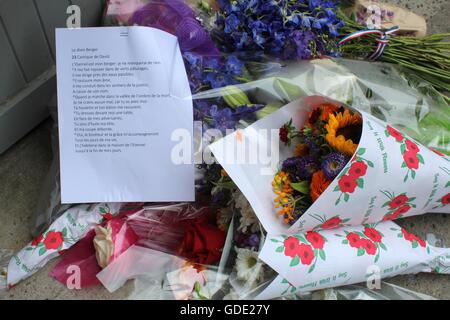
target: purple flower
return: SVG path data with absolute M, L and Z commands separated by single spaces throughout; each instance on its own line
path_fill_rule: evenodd
M 227 129 L 235 129 L 236 121 L 234 120 L 234 116 L 231 109 L 229 108 L 220 109 L 216 106 L 218 105 L 213 105 L 212 107 L 211 105 L 210 115 L 212 116 L 213 122 L 212 126 L 217 129 L 225 133 Z
M 332 180 L 340 173 L 345 166 L 349 160 L 346 156 L 341 153 L 337 152 L 333 152 L 328 155 L 325 158 L 322 162 L 321 167 L 327 179 Z
M 288 173 L 290 178 L 292 182 L 296 182 L 306 180 L 311 180 L 312 174 L 318 170 L 317 162 L 315 158 L 311 156 L 307 156 L 305 157 L 295 157 L 289 158 L 284 161 L 282 165 L 282 170 Z

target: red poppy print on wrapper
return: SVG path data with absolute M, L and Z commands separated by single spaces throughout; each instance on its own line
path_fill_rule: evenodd
M 433 209 L 437 209 L 437 208 L 446 206 L 450 204 L 450 193 L 448 193 L 442 197 L 437 201 L 438 203 L 438 205 L 434 206 Z M 450 180 L 447 184 L 448 187 L 450 184 Z
M 391 137 L 395 139 L 400 145 L 400 151 L 402 155 L 403 159 L 401 166 L 401 168 L 405 168 L 407 171 L 404 177 L 403 181 L 406 182 L 411 176 L 411 179 L 415 179 L 416 173 L 420 166 L 425 164 L 423 156 L 420 153 L 420 149 L 417 143 L 410 139 L 404 136 L 398 131 L 390 126 L 387 126 L 385 131 L 386 137 Z
M 305 234 L 298 234 L 291 236 L 283 236 L 284 242 L 277 239 L 271 239 L 272 242 L 279 244 L 276 248 L 275 251 L 283 254 L 291 259 L 290 263 L 290 267 L 294 267 L 301 265 L 309 266 L 308 273 L 312 273 L 319 258 L 324 261 L 326 260 L 326 256 L 324 248 L 327 240 L 324 236 L 317 232 L 313 231 L 310 231 Z
M 391 228 L 391 230 L 395 231 L 399 231 L 398 235 L 398 238 L 402 238 L 411 243 L 411 247 L 414 249 L 417 248 L 421 248 L 426 249 L 426 250 L 428 254 L 430 253 L 430 249 L 426 241 L 423 239 L 414 234 L 409 232 L 405 229 L 403 228 L 399 229 L 395 228 Z
M 332 217 L 327 219 L 325 216 L 321 216 L 317 214 L 309 214 L 309 216 L 315 219 L 321 223 L 317 225 L 312 229 L 315 230 L 332 229 L 347 226 L 349 225 L 350 218 L 343 219 L 338 215 Z
M 365 224 L 363 232 L 357 231 L 349 232 L 345 230 L 345 235 L 341 234 L 334 234 L 339 237 L 343 237 L 342 244 L 347 245 L 356 250 L 357 256 L 362 256 L 366 254 L 370 256 L 374 256 L 374 263 L 378 262 L 382 250 L 387 251 L 386 245 L 382 242 L 384 235 L 380 231 L 376 229 L 376 225 Z
M 382 208 L 386 208 L 387 212 L 384 216 L 382 220 L 384 221 L 393 220 L 404 217 L 407 212 L 416 207 L 414 203 L 416 197 L 409 197 L 406 192 L 400 194 L 396 196 L 394 192 L 386 191 L 388 190 L 383 191 L 379 190 L 383 195 L 387 197 L 387 201 L 382 205 Z
M 352 194 L 358 189 L 364 189 L 364 177 L 368 169 L 374 167 L 373 162 L 362 157 L 365 154 L 366 150 L 365 148 L 359 148 L 356 152 L 350 163 L 337 177 L 338 185 L 335 187 L 334 192 L 340 192 L 339 198 L 335 201 L 335 205 L 338 205 L 341 201 L 342 198 L 344 202 L 348 202 L 350 198 L 350 194 Z
M 71 239 L 67 239 L 67 228 L 63 228 L 63 231 L 50 230 L 44 233 L 33 239 L 29 245 L 24 249 L 27 251 L 31 251 L 38 250 L 38 255 L 40 256 L 44 255 L 48 251 L 57 251 L 57 252 L 61 251 L 64 243 L 71 243 Z

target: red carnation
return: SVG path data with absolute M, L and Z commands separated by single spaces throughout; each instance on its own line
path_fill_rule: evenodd
M 41 242 L 43 238 L 42 234 L 40 235 L 39 235 L 32 240 L 31 245 L 33 246 L 37 246 L 40 242 L 41 244 Z
M 373 228 L 365 227 L 364 232 L 364 234 L 374 242 L 381 242 L 382 237 L 381 236 L 379 232 L 375 229 Z
M 313 231 L 310 231 L 306 233 L 306 238 L 311 244 L 315 249 L 323 249 L 324 243 L 325 242 L 323 237 L 318 233 Z
M 353 232 L 349 232 L 346 237 L 349 242 L 349 245 L 354 248 L 359 248 L 361 245 L 360 239 L 361 240 L 360 236 Z
M 310 265 L 312 262 L 314 258 L 314 251 L 313 251 L 311 246 L 302 243 L 298 248 L 298 254 L 300 258 L 302 264 L 306 265 Z
M 353 177 L 346 175 L 344 175 L 338 182 L 341 192 L 346 193 L 352 193 L 355 191 L 357 184 L 356 179 Z
M 109 213 L 104 213 L 102 216 L 105 221 L 110 221 L 113 217 L 112 213 L 108 212 Z
M 323 223 L 321 226 L 322 229 L 330 229 L 335 228 L 341 224 L 342 220 L 338 217 L 333 217 Z
M 382 220 L 383 221 L 388 221 L 396 219 L 398 216 L 394 216 L 393 214 L 387 214 L 387 216 L 386 214 Z
M 291 236 L 284 240 L 284 252 L 285 256 L 290 256 L 288 257 L 294 258 L 297 254 L 298 256 L 298 249 L 300 244 L 298 239 L 294 237 Z
M 387 126 L 387 129 L 390 135 L 396 139 L 399 142 L 403 141 L 404 138 L 401 133 L 392 127 L 391 126 Z
M 371 241 L 367 239 L 361 239 L 360 242 L 361 246 L 365 249 L 366 253 L 370 255 L 375 255 L 377 250 L 377 249 L 374 243 Z
M 288 129 L 285 127 L 283 127 L 279 129 L 279 135 L 280 139 L 282 142 L 287 143 L 288 141 Z
M 349 170 L 348 175 L 355 179 L 365 175 L 367 170 L 367 166 L 364 162 L 360 161 L 357 161 L 352 164 Z
M 413 142 L 410 140 L 406 140 L 405 142 L 407 150 L 417 154 L 420 150 L 418 146 Z
M 48 232 L 45 239 L 44 240 L 44 244 L 47 250 L 48 249 L 58 249 L 61 245 L 63 242 L 63 237 L 62 232 L 55 232 L 51 231 L 49 232 Z
M 389 207 L 393 209 L 397 208 L 405 204 L 409 199 L 406 195 L 400 195 L 396 197 L 389 203 Z
M 418 169 L 419 165 L 419 160 L 416 153 L 415 153 L 411 151 L 405 151 L 404 155 L 403 153 L 403 158 L 405 162 L 407 167 L 410 169 Z
M 447 194 L 441 198 L 441 203 L 445 205 L 449 204 L 450 202 L 450 193 Z

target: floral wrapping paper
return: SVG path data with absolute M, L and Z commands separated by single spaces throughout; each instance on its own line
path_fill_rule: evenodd
M 323 97 L 312 96 L 292 102 L 243 130 L 239 130 L 212 144 L 210 148 L 217 160 L 249 201 L 256 214 L 267 232 L 273 234 L 293 233 L 384 221 L 431 212 L 450 213 L 450 159 L 446 156 L 425 147 L 407 135 L 366 113 L 362 112 L 363 124 L 362 134 L 357 150 L 340 173 L 320 196 L 291 227 L 284 225 L 281 218 L 277 216 L 273 201 L 274 197 L 271 182 L 276 171 L 279 161 L 270 165 L 259 162 L 230 161 L 229 154 L 236 154 L 230 148 L 242 149 L 241 154 L 247 154 L 252 150 L 258 150 L 259 154 L 269 155 L 273 158 L 277 158 L 277 150 L 281 161 L 293 154 L 292 148 L 281 145 L 274 135 L 267 134 L 268 130 L 276 131 L 292 118 L 294 125 L 302 127 L 308 112 L 311 108 L 324 102 L 336 104 L 340 103 Z
M 299 292 L 305 292 L 351 284 L 369 281 L 375 277 L 384 278 L 392 277 L 401 274 L 424 272 L 450 273 L 450 248 L 439 248 L 430 246 L 428 242 L 398 226 L 395 222 L 388 221 L 377 224 L 367 224 L 360 226 L 345 227 L 331 230 L 312 231 L 290 235 L 269 235 L 259 256 L 258 257 L 279 273 L 278 277 L 255 298 L 260 299 L 269 299 Z
M 80 205 L 70 208 L 60 217 L 43 233 L 34 239 L 25 247 L 11 258 L 7 271 L 7 284 L 10 289 L 12 287 L 22 280 L 30 276 L 41 268 L 50 260 L 62 254 L 81 239 L 91 230 L 105 219 L 109 219 L 119 211 L 122 203 L 101 203 L 90 205 Z

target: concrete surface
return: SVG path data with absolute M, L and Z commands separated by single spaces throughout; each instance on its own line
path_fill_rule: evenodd
M 14 250 L 19 250 L 30 241 L 29 227 L 38 198 L 41 183 L 50 165 L 51 157 L 50 134 L 51 120 L 47 120 L 20 141 L 0 157 L 0 248 Z M 69 290 L 54 280 L 48 277 L 48 272 L 55 263 L 55 260 L 40 271 L 0 297 L 4 299 L 120 299 L 128 296 L 132 289 L 131 282 L 114 294 L 110 294 L 104 289 L 100 287 L 80 291 L 74 290 Z M 430 274 L 420 274 L 416 275 L 398 276 L 387 281 L 389 282 L 442 299 L 450 299 L 450 276 Z M 404 0 L 392 1 L 387 1 L 399 4 L 427 17 L 430 32 L 449 32 L 448 19 L 450 12 L 450 2 L 446 0 L 423 1 L 419 0 Z M 450 216 L 439 214 L 427 214 L 429 215 L 408 218 L 398 221 L 402 226 L 423 237 L 431 233 L 442 239 L 445 246 L 450 246 Z

